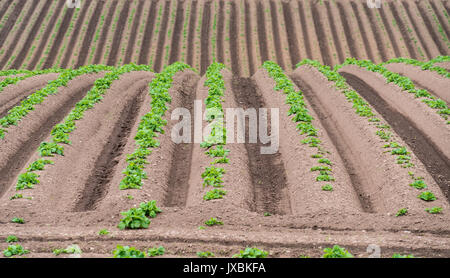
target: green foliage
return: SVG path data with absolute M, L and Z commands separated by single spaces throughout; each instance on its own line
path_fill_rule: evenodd
M 323 258 L 353 258 L 353 255 L 343 248 L 338 245 L 335 245 L 331 248 L 325 248 Z
M 147 218 L 144 210 L 140 208 L 132 208 L 126 212 L 121 212 L 121 214 L 125 217 L 121 219 L 119 223 L 118 228 L 122 230 L 127 229 L 145 229 L 149 226 L 151 221 Z
M 442 212 L 442 207 L 433 207 L 431 208 L 426 208 L 425 211 L 431 214 L 438 214 Z
M 219 225 L 223 225 L 223 222 L 218 220 L 216 219 L 218 218 L 212 218 L 208 220 L 205 223 L 205 225 L 210 226 Z
M 333 191 L 333 187 L 329 184 L 325 184 L 327 185 L 322 186 L 322 190 L 325 191 Z
M 244 250 L 240 250 L 238 254 L 233 255 L 233 258 L 265 258 L 268 256 L 268 252 L 257 248 L 252 248 L 248 247 Z
M 114 251 L 113 252 L 113 257 L 116 258 L 145 258 L 145 252 L 143 252 L 133 247 L 118 245 Z
M 224 198 L 222 197 L 228 193 L 224 190 L 215 188 L 215 189 L 209 191 L 204 195 L 203 199 L 205 200 L 222 199 Z
M 98 234 L 101 235 L 107 235 L 111 233 L 106 229 L 101 229 L 103 230 L 100 230 Z
M 230 150 L 226 149 L 225 149 L 223 145 L 219 145 L 214 148 L 212 148 L 204 153 L 211 157 L 225 157 L 229 154 Z
M 17 244 L 15 245 L 9 245 L 8 248 L 3 251 L 3 253 L 5 257 L 19 256 L 30 253 L 29 252 L 29 250 L 24 249 L 22 245 Z
M 450 78 L 450 73 L 444 68 L 436 66 L 433 64 L 440 62 L 448 62 L 448 57 L 450 56 L 439 56 L 427 62 L 424 62 L 413 59 L 400 57 L 401 58 L 395 58 L 381 64 L 383 66 L 387 64 L 396 63 L 403 63 L 421 67 L 422 70 L 427 70 L 436 72 L 441 75 L 447 78 Z
M 392 257 L 393 258 L 416 258 L 411 254 L 407 255 L 403 255 L 396 253 L 394 253 Z
M 16 190 L 32 189 L 33 188 L 35 184 L 39 184 L 40 182 L 37 178 L 40 176 L 35 173 L 31 172 L 25 172 L 27 173 L 20 174 L 18 178 L 18 181 L 16 185 Z
M 50 164 L 54 164 L 54 162 L 49 160 L 41 159 L 37 159 L 39 160 L 34 161 L 27 169 L 28 172 L 44 170 L 44 166 Z
M 157 207 L 155 199 L 146 203 L 145 202 L 141 203 L 140 204 L 139 208 L 141 208 L 144 212 L 146 217 L 155 218 L 157 214 L 162 212 L 160 208 Z
M 13 223 L 21 224 L 24 224 L 25 222 L 23 218 L 18 218 L 16 217 L 11 220 Z
M 11 235 L 7 237 L 6 240 L 7 243 L 17 242 L 18 240 L 18 238 L 16 236 L 12 235 Z
M 206 252 L 197 252 L 197 256 L 200 258 L 216 257 L 215 256 L 215 254 L 209 251 L 204 251 Z
M 426 183 L 422 180 L 415 180 L 414 182 L 409 184 L 411 186 L 418 189 L 423 189 L 427 188 L 427 187 Z
M 147 253 L 148 256 L 151 257 L 159 256 L 164 255 L 165 251 L 165 248 L 161 246 L 157 247 L 159 248 L 150 248 Z
M 81 249 L 78 245 L 74 244 L 75 245 L 71 245 L 64 249 L 55 249 L 54 248 L 53 253 L 57 256 L 61 254 L 82 254 L 82 250 Z
M 223 187 L 223 181 L 222 179 L 225 172 L 225 169 L 212 166 L 211 167 L 207 167 L 203 173 L 202 172 L 201 176 L 204 180 L 203 182 L 203 186 Z
M 436 199 L 435 195 L 431 192 L 429 191 L 425 191 L 418 195 L 418 199 L 419 198 L 425 201 L 432 201 L 436 200 Z
M 58 143 L 50 142 L 51 143 L 46 142 L 42 142 L 39 147 L 38 149 L 40 156 L 45 157 L 53 157 L 55 153 L 56 154 L 60 155 L 64 155 L 64 147 L 57 144 Z
M 408 209 L 407 208 L 403 208 L 399 210 L 396 214 L 397 218 L 399 216 L 403 216 L 407 214 L 408 213 Z

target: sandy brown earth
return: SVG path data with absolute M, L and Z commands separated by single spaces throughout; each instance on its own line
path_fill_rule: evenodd
M 83 2 L 80 10 L 75 12 L 51 1 L 41 1 L 38 6 L 29 4 L 33 0 L 22 0 L 23 5 L 16 17 L 11 7 L 0 17 L 5 23 L 14 25 L 15 21 L 21 21 L 13 32 L 4 32 L 4 42 L 0 47 L 0 69 L 60 66 L 64 68 L 84 65 L 89 62 L 116 65 L 126 63 L 151 64 L 156 71 L 177 60 L 185 61 L 203 74 L 213 58 L 228 65 L 235 75 L 252 76 L 264 61 L 273 60 L 289 71 L 304 58 L 316 59 L 325 64 L 332 65 L 341 63 L 348 57 L 370 59 L 377 63 L 396 57 L 408 57 L 421 60 L 428 60 L 437 56 L 449 54 L 448 43 L 449 25 L 445 16 L 445 1 L 440 0 L 414 1 L 384 1 L 380 9 L 371 9 L 362 1 L 326 1 L 235 0 L 231 1 L 215 0 L 189 0 L 177 3 L 161 0 L 150 1 L 98 0 Z M 60 25 L 56 32 L 55 26 L 59 21 Z M 33 17 L 26 16 L 33 10 Z

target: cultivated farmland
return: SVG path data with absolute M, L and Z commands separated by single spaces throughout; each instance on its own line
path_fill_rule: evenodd
M 357 257 L 369 257 L 368 245 L 380 246 L 382 258 L 398 254 L 412 254 L 417 257 L 450 257 L 450 83 L 449 2 L 437 0 L 415 1 L 382 1 L 382 8 L 368 8 L 365 1 L 188 0 L 184 1 L 140 0 L 83 1 L 79 9 L 66 7 L 65 1 L 0 0 L 0 248 L 5 251 L 13 234 L 30 253 L 22 252 L 25 257 L 53 257 L 57 254 L 76 252 L 77 248 L 60 249 L 77 243 L 84 257 L 111 257 L 117 245 L 131 246 L 144 251 L 154 247 L 148 254 L 173 257 L 214 256 L 227 258 L 250 246 L 267 251 L 269 257 L 322 257 L 324 248 L 340 245 Z M 250 142 L 252 128 L 245 129 L 245 143 L 233 143 L 215 113 L 202 118 L 195 100 L 201 100 L 203 113 L 206 108 L 221 112 L 231 108 L 268 110 L 267 128 L 257 125 L 258 141 Z M 190 121 L 213 127 L 199 142 L 195 141 L 195 127 L 184 137 L 195 142 L 176 143 L 172 138 L 179 125 L 178 107 L 191 114 Z M 276 153 L 262 153 L 273 141 L 261 139 L 279 124 L 279 142 Z

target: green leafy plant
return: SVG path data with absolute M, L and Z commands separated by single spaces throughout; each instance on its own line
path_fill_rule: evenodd
M 146 256 L 145 252 L 143 252 L 133 247 L 118 245 L 114 251 L 113 252 L 113 257 L 116 258 L 145 258 Z
M 140 203 L 139 208 L 140 208 L 145 212 L 145 216 L 152 218 L 155 218 L 157 214 L 162 212 L 162 210 L 161 209 L 157 207 L 156 202 L 157 201 L 153 200 L 152 201 Z
M 238 254 L 233 255 L 233 258 L 265 258 L 268 256 L 268 252 L 257 248 L 252 248 L 248 247 L 244 250 L 240 250 Z
M 24 224 L 25 222 L 23 218 L 18 218 L 16 217 L 11 220 L 13 223 L 21 224 Z
M 99 231 L 99 235 L 107 235 L 111 233 L 107 230 L 107 229 L 103 229 Z
M 159 248 L 154 247 L 156 248 L 150 248 L 147 253 L 148 256 L 151 257 L 159 256 L 164 255 L 165 251 L 165 248 L 161 246 L 157 247 Z
M 12 235 L 11 235 L 7 237 L 6 240 L 7 243 L 17 242 L 18 240 L 18 238 L 16 236 Z
M 218 220 L 216 219 L 218 218 L 212 218 L 208 220 L 205 223 L 205 225 L 210 226 L 219 225 L 223 225 L 223 222 Z
M 392 257 L 393 258 L 415 258 L 412 254 L 406 255 L 402 255 L 398 253 L 394 253 Z
M 211 190 L 206 193 L 203 198 L 205 200 L 222 199 L 223 199 L 223 195 L 224 196 L 228 193 L 225 190 L 219 189 L 216 188 L 216 189 Z
M 432 201 L 436 200 L 436 199 L 435 195 L 431 192 L 429 191 L 425 191 L 418 195 L 418 199 L 419 198 L 425 201 Z
M 71 245 L 64 249 L 55 249 L 54 248 L 53 253 L 57 256 L 61 254 L 82 254 L 82 250 L 81 249 L 78 245 L 74 244 L 75 245 Z
M 399 216 L 403 216 L 407 214 L 408 213 L 408 209 L 407 208 L 403 208 L 399 210 L 396 214 L 397 218 Z
M 325 248 L 323 258 L 353 258 L 353 255 L 343 248 L 338 245 L 335 245 L 331 248 Z
M 438 214 L 442 213 L 442 207 L 433 207 L 431 208 L 426 208 L 425 211 L 431 214 Z
M 144 210 L 140 208 L 132 208 L 126 212 L 121 212 L 121 214 L 125 217 L 121 219 L 119 223 L 118 228 L 122 230 L 127 229 L 144 229 L 149 227 L 151 221 L 147 218 Z
M 204 251 L 206 252 L 197 252 L 197 256 L 200 258 L 216 257 L 215 256 L 215 254 L 209 251 Z
M 322 190 L 325 191 L 333 191 L 333 189 L 332 185 L 328 184 L 327 184 L 323 186 L 322 185 Z
M 26 254 L 28 254 L 30 251 L 23 248 L 23 246 L 17 244 L 15 245 L 9 245 L 8 248 L 3 251 L 3 253 L 5 257 L 20 256 Z
M 418 189 L 423 189 L 427 188 L 427 187 L 426 183 L 422 180 L 415 180 L 413 183 L 409 184 L 411 186 Z

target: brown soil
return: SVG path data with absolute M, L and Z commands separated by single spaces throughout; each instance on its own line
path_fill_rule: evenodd
M 349 66 L 341 69 L 342 75 L 346 78 L 348 83 L 356 89 L 370 104 L 374 106 L 377 110 L 408 145 L 412 151 L 422 162 L 435 181 L 440 186 L 443 193 L 449 198 L 450 178 L 450 173 L 448 170 L 450 167 L 450 149 L 446 147 L 450 144 L 450 131 L 445 122 L 436 112 L 409 94 L 403 91 L 397 86 L 390 84 L 386 84 L 384 78 L 378 74 L 370 73 L 358 68 Z
M 162 14 L 161 25 L 159 31 L 159 35 L 158 37 L 156 54 L 153 66 L 154 70 L 158 72 L 161 71 L 162 67 L 162 63 L 165 51 L 164 50 L 164 45 L 167 33 L 167 29 L 169 21 L 169 19 L 168 21 L 171 3 L 170 1 L 164 1 L 163 16 Z
M 234 75 L 240 75 L 241 70 L 240 69 L 239 57 L 238 44 L 239 46 L 238 39 L 238 26 L 237 11 L 235 2 L 230 2 L 230 11 L 231 9 L 230 22 L 229 34 L 230 42 L 231 68 Z
M 277 9 L 276 4 L 275 2 L 271 0 L 270 3 L 270 11 L 272 26 L 272 34 L 274 42 L 276 58 L 277 58 L 277 63 L 283 68 L 285 68 L 282 52 L 281 44 L 280 40 L 281 40 L 279 28 L 278 24 Z
M 432 20 L 427 14 L 426 10 L 427 8 L 425 6 L 421 5 L 421 2 L 414 2 L 425 24 L 429 34 L 430 34 L 433 40 L 436 44 L 438 48 L 440 53 L 448 53 L 447 47 L 445 45 L 439 38 L 439 35 L 437 30 L 435 30 L 432 24 Z
M 205 74 L 206 70 L 210 63 L 209 55 L 210 51 L 209 39 L 210 35 L 211 9 L 211 1 L 204 2 L 202 16 L 201 39 L 201 44 L 200 48 L 201 52 L 200 65 L 200 72 L 202 75 Z
M 253 47 L 252 38 L 252 33 L 251 16 L 250 5 L 248 1 L 245 1 L 245 23 L 246 41 L 247 55 L 249 66 L 249 74 L 252 75 L 254 74 L 255 70 L 254 68 L 255 62 L 253 54 L 253 50 L 252 45 Z
M 194 48 L 195 30 L 195 25 L 197 17 L 197 2 L 196 0 L 192 1 L 190 12 L 191 12 L 191 14 L 189 24 L 188 40 L 187 51 L 187 56 L 186 60 L 188 65 L 193 65 Z
M 2 18 L 4 14 L 5 14 L 12 2 L 12 0 L 8 0 L 6 1 L 5 1 L 2 7 L 2 9 L 0 9 L 0 18 Z
M 295 68 L 295 64 L 299 62 L 300 60 L 300 56 L 298 50 L 298 46 L 297 39 L 295 36 L 294 25 L 295 27 L 293 20 L 292 21 L 291 9 L 290 4 L 287 2 L 283 2 L 282 4 L 285 23 L 286 31 L 287 34 L 290 34 L 287 36 L 288 42 L 291 61 L 291 63 Z
M 423 48 L 427 57 L 422 57 L 424 58 L 431 59 L 437 55 L 433 54 L 432 54 L 427 43 L 431 43 L 428 41 L 432 39 L 430 38 L 427 40 L 422 37 L 426 35 L 423 29 L 423 24 L 416 24 L 416 21 L 410 10 L 410 8 L 408 2 L 404 1 L 402 3 L 404 11 L 406 11 L 407 17 L 408 15 L 409 22 L 411 22 L 413 28 L 416 32 L 417 36 L 419 42 L 422 43 Z
M 179 56 L 180 40 L 183 27 L 184 15 L 185 13 L 184 2 L 178 2 L 175 18 L 175 24 L 174 22 L 172 41 L 170 47 L 169 65 L 179 60 Z
M 0 48 L 2 47 L 10 31 L 12 30 L 15 23 L 25 5 L 25 0 L 20 0 L 22 1 L 16 2 L 14 9 L 9 16 L 7 21 L 6 22 L 2 27 L 0 33 Z M 0 15 L 0 19 L 2 18 Z
M 120 13 L 119 18 L 112 42 L 107 64 L 108 65 L 116 65 L 117 57 L 117 56 L 119 52 L 122 39 L 122 35 L 125 27 L 128 21 L 128 17 L 131 1 L 125 1 L 125 3 Z
M 266 36 L 265 19 L 264 10 L 262 5 L 260 1 L 257 4 L 257 9 L 258 31 L 258 35 L 260 50 L 261 59 L 264 61 L 267 61 L 269 56 L 268 54 L 268 50 L 266 42 L 267 42 Z
M 217 57 L 217 61 L 220 63 L 225 63 L 224 52 L 224 29 L 225 25 L 224 22 L 225 20 L 224 3 L 225 2 L 221 1 L 219 3 L 219 11 L 217 15 L 218 19 L 217 20 L 217 51 L 216 55 Z
M 450 91 L 447 89 L 450 88 L 450 79 L 444 78 L 439 74 L 435 72 L 427 70 L 421 70 L 421 68 L 416 66 L 400 63 L 398 64 L 389 64 L 385 66 L 388 70 L 398 73 L 411 79 L 417 87 L 425 89 L 435 96 L 442 99 L 450 105 Z
M 448 71 L 450 71 L 450 62 L 437 62 L 439 63 L 435 63 L 434 65 L 440 67 L 441 67 L 447 70 Z
M 113 1 L 105 20 L 103 27 L 103 28 L 96 51 L 94 58 L 94 64 L 99 64 L 102 60 L 103 52 L 111 24 L 118 2 L 117 0 Z M 80 27 L 81 24 L 85 15 L 86 11 L 82 13 L 81 13 L 76 25 L 76 26 Z M 144 39 L 143 46 L 145 45 L 145 41 Z M 70 44 L 68 45 L 72 45 L 74 44 Z M 78 27 L 77 29 L 74 30 L 78 30 Z
M 145 28 L 139 59 L 139 64 L 148 64 L 149 60 L 149 53 L 152 37 L 154 25 L 155 19 L 156 21 L 156 15 L 155 17 L 156 11 L 157 1 L 152 1 L 151 4 L 147 19 L 147 23 Z

